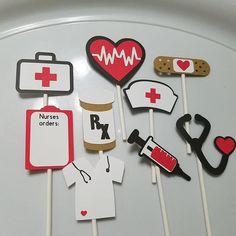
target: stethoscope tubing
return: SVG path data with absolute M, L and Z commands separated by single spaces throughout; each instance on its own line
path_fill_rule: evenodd
M 202 147 L 206 139 L 207 138 L 211 128 L 211 126 L 208 120 L 202 116 L 198 114 L 195 115 L 195 121 L 198 123 L 202 123 L 203 127 L 204 127 L 202 133 L 199 138 L 192 138 L 187 132 L 184 127 L 185 122 L 189 122 L 191 119 L 191 115 L 189 114 L 185 114 L 185 115 L 181 117 L 177 120 L 176 125 L 177 129 L 182 137 L 189 143 L 192 149 L 196 154 L 202 164 L 203 168 L 208 172 L 213 175 L 217 176 L 222 174 L 227 166 L 229 155 L 222 154 L 221 160 L 218 166 L 214 167 L 210 164 L 202 151 Z
M 87 173 L 89 172 L 83 171 L 85 170 L 79 169 L 72 161 L 72 165 L 73 165 L 75 169 L 77 169 L 82 177 L 84 182 L 87 183 L 92 180 L 91 176 Z M 107 160 L 107 165 L 106 172 L 110 172 L 110 163 L 108 155 L 106 158 Z M 88 180 L 86 180 L 85 176 L 87 176 Z

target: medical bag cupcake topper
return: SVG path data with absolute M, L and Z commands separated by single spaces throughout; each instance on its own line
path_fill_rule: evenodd
M 145 51 L 142 45 L 137 41 L 133 39 L 129 38 L 124 38 L 115 43 L 110 39 L 106 37 L 102 36 L 97 36 L 90 38 L 86 45 L 86 50 L 89 61 L 95 70 L 99 72 L 106 78 L 116 84 L 118 100 L 120 121 L 121 125 L 122 135 L 123 140 L 126 140 L 127 137 L 126 132 L 126 128 L 123 109 L 123 103 L 121 93 L 121 88 L 126 82 L 132 78 L 142 65 L 145 59 Z
M 16 79 L 16 90 L 20 93 L 43 94 L 43 108 L 36 110 L 30 109 L 26 111 L 26 139 L 25 168 L 30 171 L 43 170 L 47 170 L 47 217 L 46 236 L 52 236 L 52 169 L 61 169 L 70 162 L 74 160 L 73 127 L 73 115 L 71 110 L 62 110 L 54 106 L 48 106 L 48 95 L 51 94 L 55 95 L 68 94 L 73 93 L 73 67 L 71 63 L 67 61 L 58 61 L 55 54 L 50 52 L 37 52 L 34 59 L 22 59 L 17 62 Z

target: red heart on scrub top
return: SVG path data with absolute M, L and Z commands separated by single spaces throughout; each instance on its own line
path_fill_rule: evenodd
M 179 60 L 178 59 L 177 64 L 184 72 L 190 65 L 190 62 L 188 60 L 182 61 L 184 60 Z
M 215 145 L 219 151 L 223 153 L 223 154 L 228 156 L 234 151 L 235 147 L 236 144 L 234 139 L 233 138 L 228 136 L 224 138 L 224 137 L 219 136 L 217 137 L 216 137 L 214 141 Z
M 86 210 L 82 210 L 81 213 L 82 216 L 86 216 L 87 215 L 87 211 Z
M 142 45 L 137 41 L 133 39 L 127 38 L 122 39 L 115 43 L 108 38 L 101 36 L 95 36 L 88 41 L 86 46 L 86 50 L 88 58 L 93 67 L 108 79 L 114 82 L 119 85 L 122 85 L 130 79 L 134 75 L 144 62 L 145 56 L 145 51 Z

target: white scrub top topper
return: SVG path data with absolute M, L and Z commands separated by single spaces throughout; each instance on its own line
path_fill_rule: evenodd
M 100 159 L 95 167 L 92 166 L 86 158 L 80 158 L 73 162 L 72 162 L 63 169 L 63 173 L 68 187 L 75 183 L 76 185 L 76 193 L 75 197 L 76 209 L 76 220 L 87 220 L 112 217 L 115 217 L 115 205 L 113 185 L 113 181 L 120 183 L 122 182 L 123 175 L 124 171 L 124 162 L 120 160 L 110 156 L 102 155 Z

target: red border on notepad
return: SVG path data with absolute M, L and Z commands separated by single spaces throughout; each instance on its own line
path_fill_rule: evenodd
M 27 110 L 26 113 L 26 125 L 25 154 L 25 168 L 28 170 L 38 170 L 57 169 L 61 169 L 69 163 L 73 161 L 74 159 L 74 152 L 73 131 L 73 114 L 71 110 L 61 110 L 58 108 L 54 106 L 46 106 L 39 110 Z M 68 146 L 69 154 L 68 161 L 65 165 L 61 166 L 62 165 L 56 166 L 58 165 L 52 166 L 35 166 L 31 164 L 30 159 L 30 149 L 31 129 L 31 117 L 34 112 L 45 112 L 64 113 L 68 118 L 68 142 L 69 148 Z

